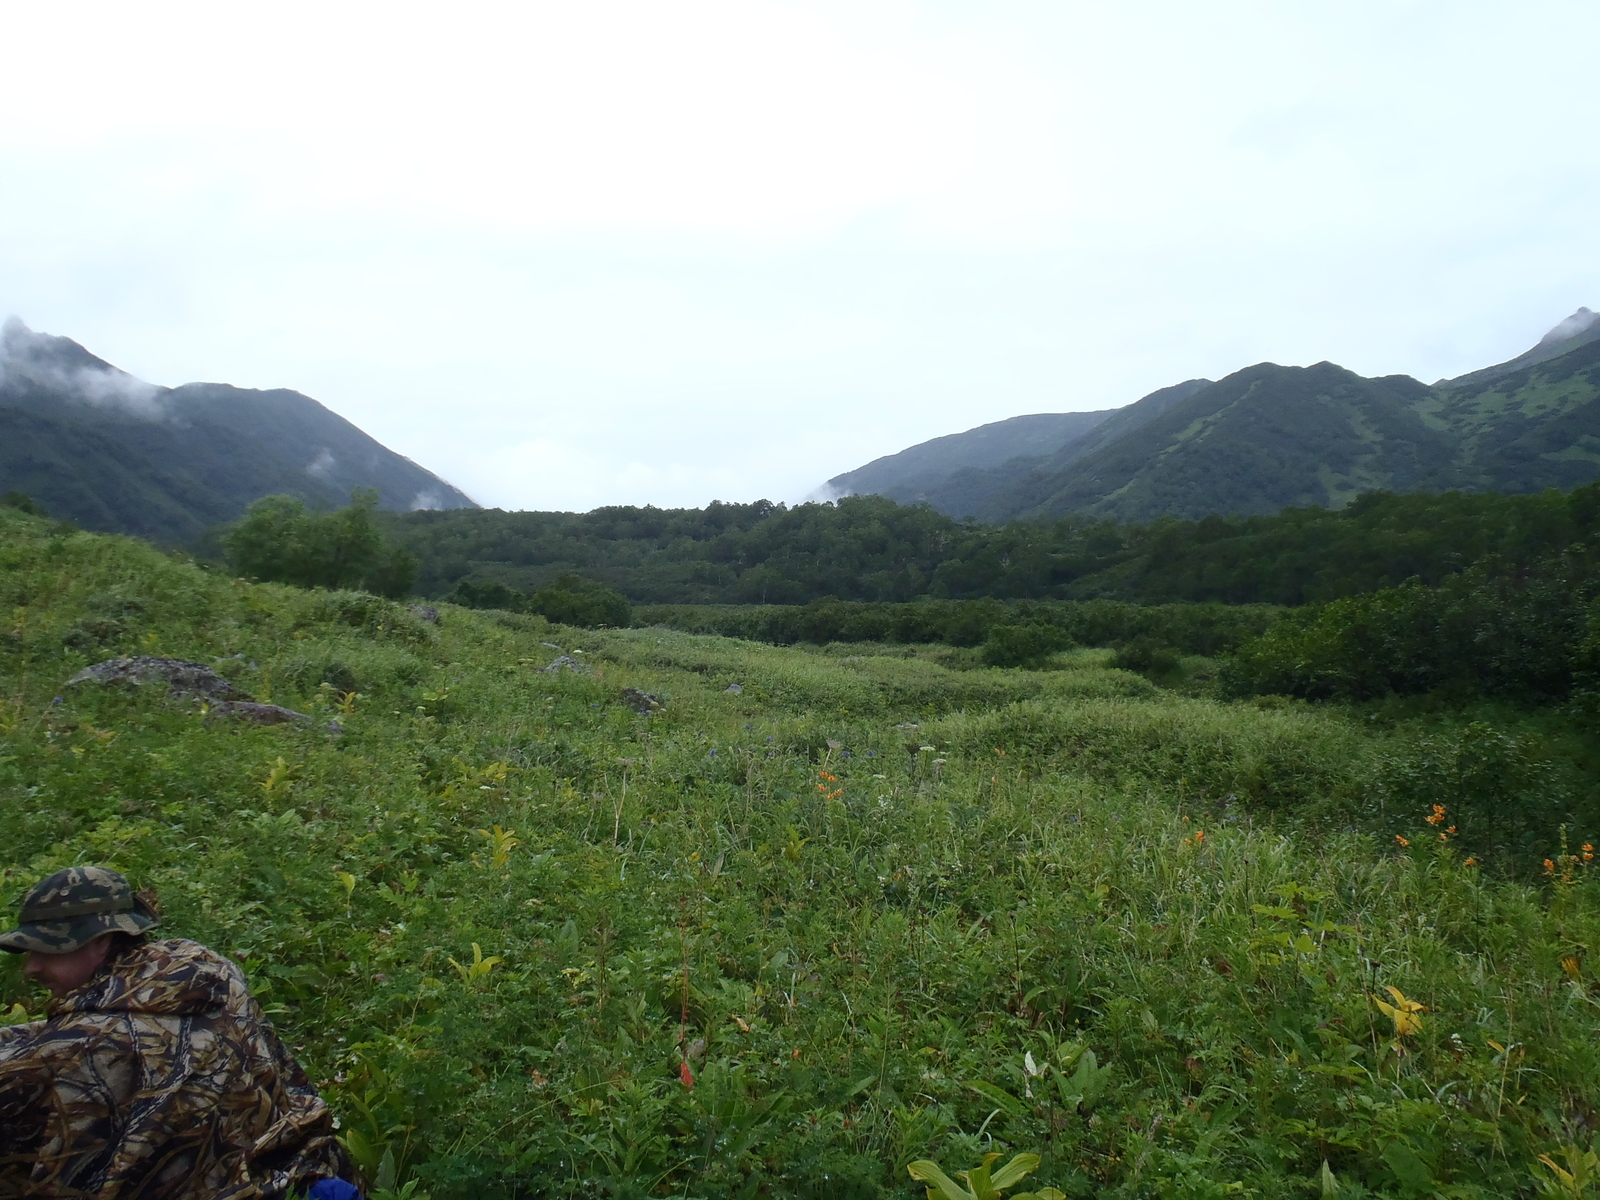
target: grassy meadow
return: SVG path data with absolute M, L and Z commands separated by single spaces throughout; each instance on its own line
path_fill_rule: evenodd
M 242 583 L 133 541 L 83 533 L 0 508 L 0 879 L 8 902 L 41 876 L 76 861 L 110 864 L 158 891 L 167 929 L 232 955 L 339 1114 L 349 1147 L 371 1176 L 417 1197 L 920 1197 L 906 1164 L 928 1157 L 953 1174 L 994 1151 L 1042 1156 L 1027 1185 L 1081 1197 L 1577 1197 L 1600 1113 L 1600 897 L 1583 848 L 1600 830 L 1524 828 L 1524 851 L 1551 868 L 1517 872 L 1488 809 L 1455 812 L 1439 746 L 1523 736 L 1414 726 L 1299 700 L 1222 701 L 1208 694 L 1204 661 L 1163 682 L 1111 667 L 1109 650 L 1069 650 L 1043 670 L 998 670 L 953 647 L 782 647 L 660 629 L 577 631 L 530 616 L 442 607 L 437 625 L 370 595 Z M 83 665 L 129 652 L 206 662 L 255 696 L 315 716 L 311 724 L 255 727 L 163 694 L 62 686 Z M 0 1020 L 36 1018 L 44 1006 L 9 955 L 0 966 Z M 564 652 L 579 669 L 546 670 Z

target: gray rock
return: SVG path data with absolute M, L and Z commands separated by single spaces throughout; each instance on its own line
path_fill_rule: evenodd
M 558 673 L 563 670 L 581 673 L 586 673 L 588 669 L 585 665 L 568 655 L 562 654 L 557 657 L 547 666 L 543 670 L 549 673 Z
M 725 693 L 730 694 L 741 694 L 744 689 L 740 684 L 735 682 L 731 684 L 725 689 Z
M 307 715 L 277 705 L 243 701 L 224 701 L 211 706 L 206 711 L 206 715 L 239 719 L 262 725 L 284 724 L 293 722 L 310 723 L 315 719 Z
M 621 699 L 626 704 L 642 714 L 648 714 L 658 711 L 664 707 L 662 701 L 657 697 L 633 688 L 624 688 L 621 693 Z
M 178 659 L 142 656 L 129 656 L 106 660 L 80 671 L 66 682 L 66 687 L 89 683 L 107 685 L 136 686 L 153 683 L 165 683 L 171 696 L 195 696 L 214 701 L 254 702 L 252 697 L 203 664 Z
M 414 605 L 408 610 L 417 618 L 427 623 L 434 624 L 439 623 L 439 611 L 435 606 L 427 605 Z

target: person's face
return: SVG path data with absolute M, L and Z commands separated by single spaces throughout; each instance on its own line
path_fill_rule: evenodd
M 56 954 L 30 951 L 24 973 L 47 988 L 55 998 L 59 998 L 88 982 L 104 962 L 108 952 L 112 934 L 101 934 L 77 950 Z

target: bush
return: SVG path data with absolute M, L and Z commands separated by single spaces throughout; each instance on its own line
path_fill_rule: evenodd
M 28 514 L 42 516 L 46 515 L 43 508 L 29 496 L 19 491 L 13 490 L 5 493 L 0 499 L 0 506 L 14 509 Z
M 1600 590 L 1591 551 L 1579 548 L 1535 564 L 1519 576 L 1501 573 L 1494 564 L 1480 564 L 1434 588 L 1417 581 L 1291 614 L 1242 649 L 1224 671 L 1225 683 L 1237 694 L 1276 692 L 1316 699 L 1366 700 L 1449 688 L 1466 695 L 1504 696 L 1536 701 L 1562 700 L 1592 679 L 1597 646 L 1591 633 L 1591 606 Z
M 1071 645 L 1071 639 L 1060 628 L 1040 622 L 1030 622 L 1025 624 L 996 626 L 991 629 L 981 652 L 984 663 L 994 667 L 1038 667 L 1053 653 Z
M 416 571 L 416 558 L 404 549 L 387 547 L 373 517 L 378 498 L 375 489 L 357 489 L 348 508 L 326 513 L 309 512 L 300 498 L 286 495 L 268 496 L 252 504 L 246 514 L 223 538 L 229 564 L 237 574 L 265 581 L 331 589 L 362 588 L 380 595 L 398 597 L 409 593 Z
M 1174 674 L 1179 669 L 1179 656 L 1177 651 L 1153 637 L 1146 635 L 1131 639 L 1117 647 L 1111 662 L 1112 667 L 1132 671 L 1149 676 L 1164 676 Z
M 625 627 L 631 622 L 631 607 L 622 595 L 601 583 L 568 572 L 528 597 L 527 608 L 553 622 L 584 627 Z

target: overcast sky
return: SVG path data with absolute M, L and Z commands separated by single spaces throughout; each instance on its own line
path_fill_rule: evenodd
M 304 391 L 487 504 L 521 509 L 804 498 L 829 477 L 916 442 L 1015 414 L 1117 407 L 1163 385 L 1267 360 L 1439 378 L 1513 356 L 1579 305 L 1600 308 L 1600 133 L 1595 86 L 1600 4 L 1582 3 L 1153 3 L 678 0 L 356 5 L 101 2 L 0 6 L 0 308 L 155 382 L 218 381 Z

